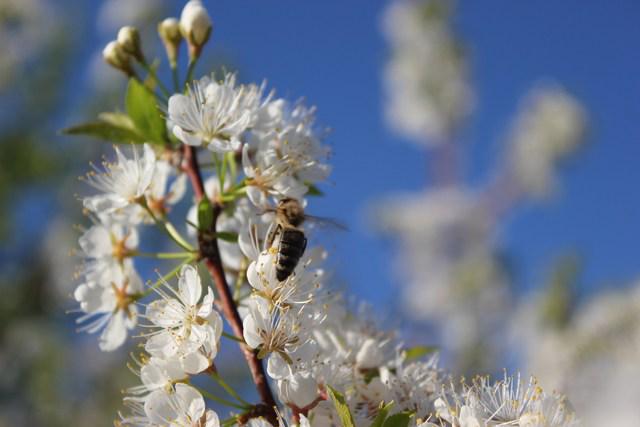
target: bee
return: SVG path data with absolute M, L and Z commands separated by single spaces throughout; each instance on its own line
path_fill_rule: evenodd
M 267 247 L 271 247 L 278 236 L 279 238 L 277 247 L 276 266 L 276 279 L 281 282 L 285 280 L 292 274 L 305 251 L 307 244 L 307 239 L 301 226 L 306 217 L 302 206 L 296 199 L 288 198 L 280 199 L 274 211 L 275 213 L 275 225 L 270 231 L 267 237 L 266 243 Z
M 259 253 L 261 245 L 264 251 L 273 248 L 277 237 L 275 268 L 277 281 L 282 282 L 292 275 L 304 253 L 307 245 L 307 238 L 302 227 L 303 222 L 311 222 L 315 225 L 330 226 L 335 229 L 346 230 L 345 226 L 331 219 L 318 217 L 305 214 L 304 209 L 298 200 L 290 198 L 284 198 L 279 200 L 275 208 L 267 208 L 261 214 L 273 213 L 275 217 L 268 230 L 262 245 L 259 236 L 258 226 L 252 223 L 250 234 L 253 246 Z

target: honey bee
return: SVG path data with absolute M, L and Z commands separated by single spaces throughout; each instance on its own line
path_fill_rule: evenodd
M 274 213 L 275 217 L 268 230 L 262 245 L 260 243 L 259 233 L 257 225 L 253 224 L 250 231 L 253 247 L 259 251 L 258 247 L 262 246 L 264 250 L 268 250 L 274 246 L 274 242 L 279 238 L 275 247 L 276 255 L 276 279 L 281 283 L 292 275 L 304 253 L 307 245 L 307 240 L 302 225 L 305 221 L 311 222 L 315 225 L 327 225 L 337 229 L 346 230 L 343 225 L 331 219 L 318 217 L 305 214 L 304 209 L 298 200 L 290 198 L 279 199 L 275 208 L 268 208 L 261 213 Z
M 301 226 L 306 217 L 302 206 L 296 199 L 286 198 L 280 200 L 275 209 L 275 225 L 269 233 L 266 242 L 267 247 L 271 247 L 279 235 L 279 239 L 277 247 L 276 266 L 276 279 L 281 282 L 285 280 L 293 273 L 307 246 L 307 239 Z

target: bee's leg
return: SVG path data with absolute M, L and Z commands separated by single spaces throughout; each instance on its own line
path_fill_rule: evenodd
M 269 250 L 272 246 L 278 233 L 279 233 L 281 228 L 279 224 L 273 223 L 269 226 L 266 237 L 264 250 Z

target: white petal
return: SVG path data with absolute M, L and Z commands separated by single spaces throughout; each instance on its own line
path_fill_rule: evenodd
M 145 316 L 153 323 L 157 326 L 164 328 L 174 328 L 179 326 L 183 322 L 185 315 L 183 306 L 175 299 L 169 300 L 156 300 L 152 302 L 147 306 Z
M 208 358 L 198 351 L 195 351 L 182 356 L 181 355 L 181 360 L 182 366 L 185 372 L 189 374 L 194 375 L 199 373 L 205 370 L 210 366 L 210 362 Z
M 145 344 L 145 350 L 153 356 L 160 357 L 172 357 L 178 352 L 179 347 L 171 333 L 166 331 L 162 331 L 156 334 L 155 334 L 148 338 Z
M 211 287 L 207 287 L 207 293 L 203 299 L 198 310 L 197 315 L 203 318 L 207 318 L 213 309 L 214 295 Z
M 247 316 L 246 316 L 243 322 L 243 333 L 244 339 L 248 346 L 254 349 L 259 347 L 262 343 L 262 339 L 259 334 L 256 321 L 251 313 Z
M 205 414 L 205 403 L 203 398 L 199 392 L 195 388 L 185 384 L 176 384 L 175 389 L 177 398 L 178 397 L 183 404 L 186 411 L 186 415 L 192 420 L 198 420 Z
M 284 379 L 293 374 L 291 367 L 278 353 L 274 353 L 269 356 L 267 364 L 267 372 L 270 377 L 277 380 L 280 379 Z
M 196 269 L 190 265 L 186 265 L 181 269 L 179 281 L 179 293 L 183 302 L 187 305 L 191 306 L 195 306 L 201 297 L 202 289 L 200 278 Z
M 250 200 L 256 207 L 260 208 L 264 208 L 268 206 L 268 202 L 267 197 L 260 189 L 254 186 L 248 186 L 246 191 L 247 195 Z
M 242 164 L 244 172 L 247 177 L 251 178 L 255 177 L 254 168 L 253 164 L 251 162 L 249 152 L 250 148 L 248 144 L 243 145 L 242 156 Z
M 278 388 L 280 392 L 280 395 L 285 402 L 293 404 L 300 408 L 310 405 L 318 396 L 317 383 L 310 375 L 298 373 L 292 376 L 287 379 L 278 381 Z
M 126 315 L 121 311 L 117 311 L 111 318 L 100 337 L 99 346 L 102 351 L 112 351 L 118 348 L 125 342 L 127 336 Z
M 216 413 L 212 410 L 207 410 L 206 415 L 206 419 L 205 426 L 203 427 L 220 427 L 220 424 L 219 419 Z
M 177 177 L 171 185 L 169 189 L 166 201 L 170 204 L 175 204 L 179 202 L 183 197 L 186 192 L 187 186 L 187 182 L 188 178 L 186 174 L 182 173 Z
M 144 405 L 144 411 L 149 420 L 158 425 L 166 425 L 166 420 L 175 419 L 176 417 L 176 412 L 170 396 L 165 389 L 159 389 L 154 391 L 146 397 Z
M 102 225 L 94 225 L 79 238 L 79 244 L 85 255 L 91 257 L 96 258 L 104 256 L 111 256 L 113 251 L 112 244 L 108 229 Z
M 97 196 L 88 197 L 83 200 L 83 206 L 89 210 L 93 212 L 112 212 L 116 210 L 124 207 L 128 205 L 128 201 L 122 197 L 116 194 L 102 194 Z

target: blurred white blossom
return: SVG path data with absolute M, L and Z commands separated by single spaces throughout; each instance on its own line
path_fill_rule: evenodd
M 521 310 L 522 314 L 514 325 L 514 334 L 522 345 L 521 355 L 528 370 L 534 372 L 548 386 L 565 391 L 571 398 L 572 403 L 584 421 L 584 426 L 614 425 L 623 427 L 635 425 L 640 413 L 637 402 L 640 397 L 640 386 L 630 379 L 640 375 L 637 359 L 640 349 L 640 289 L 637 282 L 629 289 L 602 292 L 575 309 L 566 325 L 554 326 L 548 323 L 540 311 L 539 300 L 534 299 Z M 598 405 L 593 404 L 594 395 L 598 400 Z M 608 409 L 604 412 L 601 405 Z
M 472 91 L 469 85 L 466 59 L 462 48 L 451 29 L 450 18 L 453 2 L 446 0 L 397 0 L 391 2 L 385 13 L 383 21 L 384 32 L 390 45 L 389 59 L 385 68 L 386 117 L 390 127 L 417 143 L 432 146 L 448 142 L 472 107 Z
M 524 193 L 537 197 L 544 196 L 555 189 L 555 172 L 558 162 L 574 151 L 582 141 L 586 123 L 586 117 L 582 107 L 574 98 L 561 88 L 552 86 L 540 86 L 531 91 L 524 101 L 522 109 L 514 124 L 509 140 L 508 167 L 512 171 L 510 175 Z

